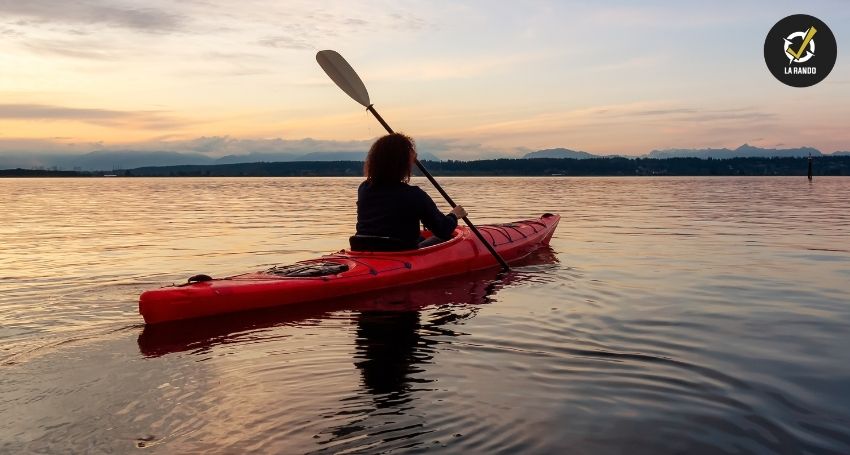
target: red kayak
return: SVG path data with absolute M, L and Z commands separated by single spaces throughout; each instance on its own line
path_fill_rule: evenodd
M 146 323 L 153 324 L 290 304 L 327 300 L 407 285 L 499 266 L 497 262 L 467 226 L 456 228 L 452 239 L 436 245 L 415 250 L 392 252 L 377 252 L 345 250 L 319 258 L 258 272 L 217 279 L 202 275 L 191 277 L 189 283 L 146 291 L 140 296 L 139 311 Z M 511 262 L 524 258 L 540 246 L 548 244 L 560 219 L 559 215 L 545 214 L 539 218 L 504 224 L 478 226 L 479 231 L 506 261 Z

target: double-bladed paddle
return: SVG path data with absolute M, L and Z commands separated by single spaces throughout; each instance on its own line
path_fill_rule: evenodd
M 316 60 L 325 72 L 343 91 L 360 104 L 367 108 L 390 134 L 395 133 L 374 108 L 370 101 L 369 95 L 363 82 L 347 61 L 338 53 L 332 50 L 322 50 L 317 53 Z M 505 271 L 509 270 L 509 266 L 488 241 L 482 235 L 472 222 L 466 217 L 462 217 L 464 221 L 481 242 L 501 265 Z M 414 162 L 424 176 L 429 180 L 450 205 L 453 209 L 456 204 L 417 158 Z

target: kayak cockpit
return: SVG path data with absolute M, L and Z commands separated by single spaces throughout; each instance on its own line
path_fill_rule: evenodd
M 452 235 L 451 239 L 432 245 L 415 249 L 398 249 L 393 247 L 397 245 L 398 240 L 384 237 L 362 236 L 353 236 L 350 238 L 351 248 L 345 251 L 345 253 L 355 255 L 369 254 L 392 255 L 416 255 L 433 252 L 455 244 L 461 240 L 464 236 L 464 228 L 456 228 Z M 422 230 L 420 236 L 426 239 L 432 238 L 433 234 L 429 231 Z

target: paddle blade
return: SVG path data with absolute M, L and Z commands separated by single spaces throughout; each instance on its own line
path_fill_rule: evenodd
M 322 50 L 317 53 L 316 60 L 325 72 L 336 84 L 340 88 L 353 99 L 365 107 L 367 107 L 371 104 L 367 90 L 363 82 L 346 60 L 338 53 L 332 50 Z

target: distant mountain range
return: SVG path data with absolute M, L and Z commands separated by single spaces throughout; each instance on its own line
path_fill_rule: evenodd
M 657 159 L 631 159 L 623 157 L 609 157 L 596 159 L 574 159 L 550 158 L 528 159 L 497 159 L 470 161 L 447 161 L 427 162 L 428 169 L 436 176 L 682 176 L 805 176 L 808 170 L 807 159 L 791 157 L 713 159 L 687 158 Z M 131 169 L 117 175 L 129 177 L 215 177 L 252 176 L 256 177 L 325 176 L 362 176 L 363 163 L 356 161 L 302 161 L 296 162 L 251 163 L 185 166 L 165 166 Z M 850 176 L 850 156 L 824 156 L 817 159 L 813 169 L 813 175 Z M 0 170 L 0 176 L 20 177 L 51 173 L 52 171 Z M 52 174 L 63 176 L 61 170 Z
M 546 158 L 569 158 L 578 159 L 597 158 L 601 156 L 591 154 L 583 151 L 578 151 L 562 148 L 556 148 L 552 149 L 546 149 L 528 153 L 522 157 L 525 159 Z
M 822 156 L 826 156 L 817 149 L 810 147 L 779 149 L 762 148 L 745 144 L 735 149 L 722 148 L 716 149 L 675 149 L 655 150 L 634 158 L 652 158 L 656 159 L 677 158 L 725 159 L 732 158 L 757 158 Z M 563 148 L 554 148 L 528 153 L 522 157 L 526 159 L 545 158 L 571 158 L 578 159 L 599 158 L 624 155 L 596 155 L 581 151 L 576 151 Z M 836 156 L 850 155 L 850 151 L 840 151 L 830 154 Z
M 821 152 L 815 148 L 807 147 L 783 149 L 773 149 L 757 147 L 745 144 L 733 150 L 725 148 L 717 149 L 678 149 L 654 150 L 647 155 L 648 158 L 679 158 L 683 157 L 708 159 L 709 158 L 715 159 L 732 158 L 753 158 L 790 157 L 824 156 Z
M 125 151 L 98 151 L 82 154 L 0 154 L 0 169 L 22 168 L 27 169 L 37 168 L 90 171 L 114 170 L 156 166 L 205 165 L 267 162 L 330 161 L 364 161 L 367 151 L 312 152 L 304 154 L 290 153 L 252 153 L 241 155 L 229 155 L 217 158 L 198 153 L 159 151 L 152 152 L 127 150 Z M 439 161 L 438 157 L 430 153 L 420 153 L 420 159 L 424 160 Z
M 345 161 L 361 161 L 365 159 L 366 151 L 334 151 L 299 153 L 280 152 L 266 153 L 255 152 L 237 155 L 229 155 L 217 158 L 200 153 L 188 152 L 158 151 L 153 152 L 128 150 L 118 151 L 108 151 L 103 150 L 82 154 L 68 154 L 0 153 L 0 169 L 22 168 L 27 169 L 54 169 L 92 171 L 124 170 L 143 167 L 164 166 L 231 164 L 264 162 Z M 753 157 L 759 158 L 772 157 L 783 157 L 830 156 L 810 147 L 779 149 L 762 148 L 745 144 L 735 149 L 677 149 L 655 150 L 639 157 L 627 156 L 625 158 L 690 158 L 715 159 Z M 582 159 L 614 157 L 618 155 L 599 155 L 563 148 L 553 148 L 527 153 L 521 158 L 528 159 L 563 158 Z M 430 153 L 420 153 L 420 160 L 439 161 L 440 158 Z M 848 156 L 850 151 L 836 151 L 831 156 Z

